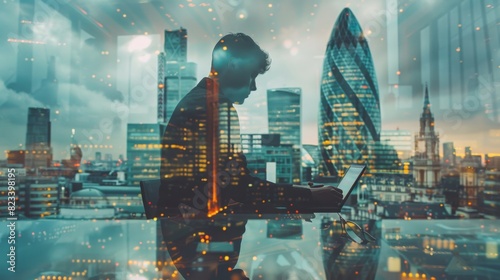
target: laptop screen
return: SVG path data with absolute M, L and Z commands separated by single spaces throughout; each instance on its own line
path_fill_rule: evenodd
M 354 186 L 360 177 L 366 167 L 363 165 L 351 165 L 346 174 L 342 179 L 339 185 L 337 186 L 343 191 L 344 199 L 344 200 L 342 204 L 346 201 L 350 193 L 354 188 Z

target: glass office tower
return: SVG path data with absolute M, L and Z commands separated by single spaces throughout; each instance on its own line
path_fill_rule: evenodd
M 268 125 L 270 134 L 280 134 L 280 140 L 282 145 L 292 145 L 293 151 L 293 160 L 294 164 L 293 169 L 293 183 L 301 183 L 301 164 L 300 159 L 301 155 L 300 151 L 301 141 L 301 88 L 280 88 L 267 90 L 268 123 Z
M 321 174 L 331 176 L 342 175 L 344 170 L 351 164 L 364 164 L 373 165 L 373 154 L 370 150 L 371 145 L 380 138 L 381 123 L 378 85 L 372 58 L 369 47 L 359 23 L 350 8 L 345 8 L 339 16 L 335 24 L 328 43 L 323 66 L 323 73 L 321 85 L 319 131 L 319 144 L 323 162 Z

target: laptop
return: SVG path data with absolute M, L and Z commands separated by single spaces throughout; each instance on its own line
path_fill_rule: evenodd
M 358 165 L 352 164 L 346 173 L 337 187 L 342 190 L 343 194 L 343 199 L 340 205 L 338 206 L 315 208 L 313 212 L 339 212 L 343 206 L 347 201 L 352 191 L 359 181 L 366 168 L 366 165 Z M 322 185 L 317 186 L 312 187 L 321 187 Z

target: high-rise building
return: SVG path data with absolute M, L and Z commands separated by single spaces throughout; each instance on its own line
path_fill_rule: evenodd
M 292 145 L 294 149 L 293 160 L 293 183 L 301 183 L 301 164 L 300 159 L 301 155 L 300 151 L 301 141 L 301 88 L 280 88 L 278 89 L 268 89 L 267 94 L 268 122 L 268 129 L 270 134 L 280 134 L 280 144 Z
M 242 146 L 242 150 L 245 154 L 247 159 L 247 167 L 250 172 L 250 174 L 263 180 L 267 180 L 267 172 L 274 172 L 274 170 L 267 170 L 267 163 L 271 162 L 276 163 L 276 168 L 275 172 L 276 178 L 276 183 L 293 183 L 293 173 L 295 165 L 293 158 L 295 152 L 293 145 L 280 143 L 281 134 L 244 134 L 241 136 Z
M 166 95 L 165 96 L 166 88 L 165 89 L 166 82 L 165 76 L 166 58 L 166 54 L 162 51 L 158 56 L 158 70 L 157 77 L 158 81 L 157 98 L 157 123 L 167 123 L 166 112 L 166 99 L 165 101 Z
M 413 172 L 417 187 L 424 188 L 436 188 L 441 180 L 441 171 L 439 149 L 439 136 L 437 132 L 435 132 L 435 126 L 434 117 L 431 111 L 431 104 L 429 98 L 429 92 L 427 86 L 425 89 L 423 111 L 420 118 L 420 131 L 415 136 L 415 155 L 414 159 Z
M 374 153 L 373 160 L 373 164 L 371 168 L 370 173 L 378 175 L 401 174 L 405 173 L 405 167 L 399 157 L 396 149 L 386 141 L 375 141 L 370 147 L 370 152 Z M 408 174 L 408 170 L 406 168 L 406 174 Z
M 392 146 L 396 150 L 398 157 L 402 160 L 406 160 L 410 159 L 413 154 L 413 140 L 412 133 L 408 130 L 403 130 L 398 129 L 394 130 L 382 130 L 381 132 L 380 141 L 387 144 Z
M 495 170 L 500 170 L 500 156 L 490 156 L 487 154 L 485 155 L 486 169 L 490 170 L 494 169 Z
M 498 5 L 484 1 L 465 0 L 447 1 L 433 1 L 398 0 L 398 6 L 394 14 L 397 19 L 399 53 L 397 65 L 394 69 L 398 71 L 399 85 L 406 85 L 412 88 L 414 100 L 418 99 L 417 94 L 423 90 L 422 85 L 428 81 L 431 92 L 436 93 L 434 100 L 435 108 L 449 110 L 466 111 L 468 116 L 479 114 L 488 117 L 484 124 L 496 125 L 499 120 L 500 97 L 498 97 L 500 76 L 495 59 L 495 53 L 500 47 L 498 27 Z
M 191 62 L 187 62 L 187 29 L 181 29 L 174 31 L 165 31 L 165 38 L 164 53 L 160 53 L 158 62 L 166 64 L 158 66 L 158 123 L 168 123 L 171 116 L 178 103 L 190 90 L 196 86 L 196 63 Z M 166 110 L 161 113 L 160 110 Z
M 187 62 L 187 30 L 183 28 L 178 29 L 180 30 L 169 31 L 165 30 L 164 37 L 164 51 L 166 55 L 166 61 Z
M 28 113 L 28 118 L 26 138 L 26 142 L 25 167 L 28 169 L 35 169 L 41 167 L 49 167 L 51 163 L 52 159 L 51 137 L 51 133 L 50 110 L 45 108 L 29 108 Z
M 165 69 L 165 90 L 165 98 L 166 106 L 164 106 L 166 111 L 165 116 L 167 123 L 170 118 L 180 100 L 192 89 L 196 86 L 196 64 L 192 62 L 185 62 L 167 61 Z
M 454 143 L 452 142 L 445 142 L 447 143 L 443 143 L 443 165 L 446 167 L 455 167 L 456 163 L 456 151 L 454 147 Z
M 407 130 L 395 129 L 397 130 L 382 130 L 380 136 L 380 141 L 376 141 L 370 146 L 370 150 L 374 153 L 373 161 L 373 165 L 371 173 L 382 175 L 397 174 L 411 174 L 411 164 L 410 159 L 413 154 L 413 140 L 412 133 Z
M 281 144 L 291 144 L 297 146 L 301 145 L 301 88 L 280 88 L 278 89 L 271 89 L 267 90 L 267 97 L 268 119 L 269 133 L 274 134 L 280 134 L 280 140 Z
M 351 164 L 367 164 L 369 168 L 373 166 L 373 154 L 369 151 L 372 144 L 380 139 L 381 122 L 378 85 L 372 58 L 368 44 L 359 23 L 350 8 L 345 8 L 338 17 L 329 40 L 324 61 L 321 87 L 319 129 L 319 143 L 321 154 L 323 158 L 322 174 L 333 176 L 342 175 L 345 169 Z
M 130 185 L 139 185 L 140 181 L 146 180 L 159 179 L 160 177 L 161 161 L 161 141 L 164 130 L 164 126 L 160 124 L 128 124 L 127 129 L 127 148 L 128 170 L 128 180 Z
M 42 146 L 51 147 L 51 132 L 50 113 L 50 109 L 42 108 L 28 108 L 28 122 L 27 126 L 26 147 L 29 148 L 33 147 Z

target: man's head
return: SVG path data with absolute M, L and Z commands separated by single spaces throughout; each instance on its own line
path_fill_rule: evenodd
M 258 74 L 263 74 L 269 69 L 270 61 L 268 54 L 257 45 L 252 38 L 242 33 L 228 34 L 220 39 L 215 46 L 212 55 L 212 69 L 210 75 L 217 78 L 219 82 L 221 92 L 234 103 L 242 104 L 252 91 L 256 90 L 255 80 Z
M 243 270 L 239 269 L 233 269 L 230 273 L 230 279 L 228 280 L 249 280 L 249 279 L 245 274 Z

